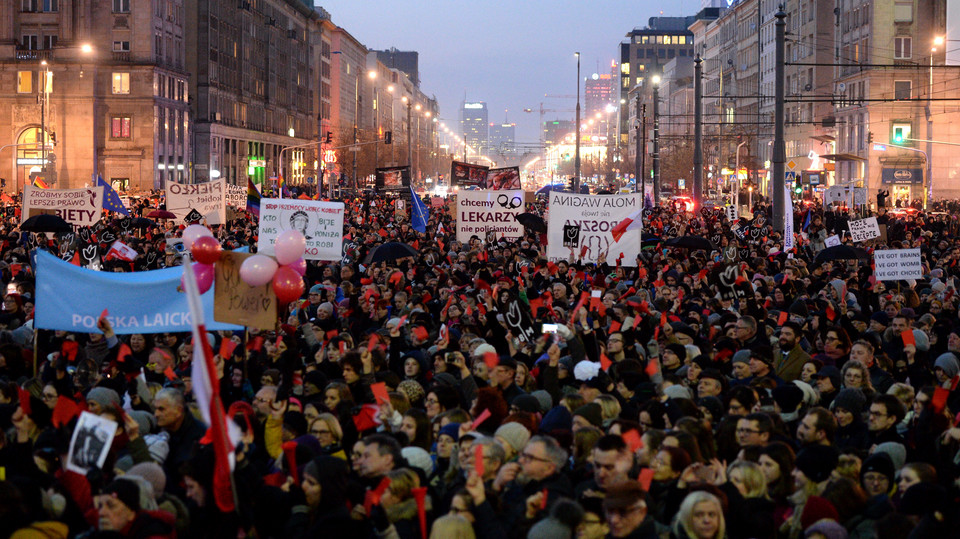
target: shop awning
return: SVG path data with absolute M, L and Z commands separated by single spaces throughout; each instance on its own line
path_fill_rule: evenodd
M 823 159 L 834 161 L 867 161 L 867 159 L 854 154 L 846 153 L 839 153 L 837 154 L 828 154 L 820 156 Z
M 813 136 L 808 137 L 810 138 L 824 143 L 832 143 L 836 140 L 834 136 L 828 135 L 817 135 Z

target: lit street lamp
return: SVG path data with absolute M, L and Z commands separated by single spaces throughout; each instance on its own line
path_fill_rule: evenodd
M 580 52 L 576 52 L 575 55 L 577 59 L 577 97 L 575 115 L 575 166 L 575 173 L 573 183 L 574 192 L 580 193 L 580 181 L 581 165 L 580 148 L 581 110 L 579 96 L 580 98 Z

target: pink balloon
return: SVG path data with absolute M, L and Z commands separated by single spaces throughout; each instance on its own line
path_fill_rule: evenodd
M 191 252 L 195 260 L 204 264 L 215 264 L 219 259 L 221 251 L 221 246 L 218 240 L 211 236 L 202 236 L 194 241 Z
M 275 251 L 275 256 L 279 264 L 285 266 L 294 262 L 303 256 L 306 244 L 305 236 L 298 231 L 293 229 L 289 229 L 282 232 L 277 236 L 274 247 Z
M 305 260 L 301 257 L 291 264 L 287 266 L 292 269 L 300 275 L 305 277 L 306 269 L 306 264 Z
M 278 300 L 282 304 L 287 304 L 297 300 L 301 297 L 304 291 L 304 283 L 302 277 L 289 267 L 285 266 L 279 268 L 273 278 L 273 288 Z
M 272 258 L 268 256 L 260 254 L 256 254 L 247 258 L 242 264 L 240 268 L 240 278 L 247 284 L 254 287 L 263 285 L 271 281 L 278 268 L 277 262 Z
M 192 267 L 197 285 L 200 293 L 202 294 L 207 292 L 213 284 L 214 280 L 215 271 L 212 265 L 200 263 L 193 263 Z M 184 277 L 183 275 L 181 278 L 181 288 L 186 289 Z
M 208 236 L 213 237 L 213 233 L 205 226 L 198 224 L 194 224 L 186 227 L 183 232 L 182 236 L 184 248 L 191 251 L 194 242 L 201 237 Z

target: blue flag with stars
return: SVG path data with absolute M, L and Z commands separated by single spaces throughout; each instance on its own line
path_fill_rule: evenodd
M 429 210 L 425 204 L 416 193 L 411 185 L 411 225 L 414 230 L 421 233 L 425 233 L 427 221 L 429 220 Z
M 104 186 L 104 200 L 103 207 L 107 210 L 123 214 L 129 217 L 130 213 L 120 199 L 118 194 L 109 183 L 105 182 L 101 175 L 98 174 L 97 181 L 97 186 Z

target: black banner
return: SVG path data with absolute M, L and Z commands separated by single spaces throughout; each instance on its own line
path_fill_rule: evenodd
M 478 186 L 482 188 L 486 185 L 489 167 L 456 161 L 452 161 L 451 170 L 450 185 L 455 186 L 459 185 L 464 186 Z
M 376 188 L 379 190 L 400 190 L 410 186 L 410 166 L 402 166 L 400 167 L 385 167 L 376 169 Z

